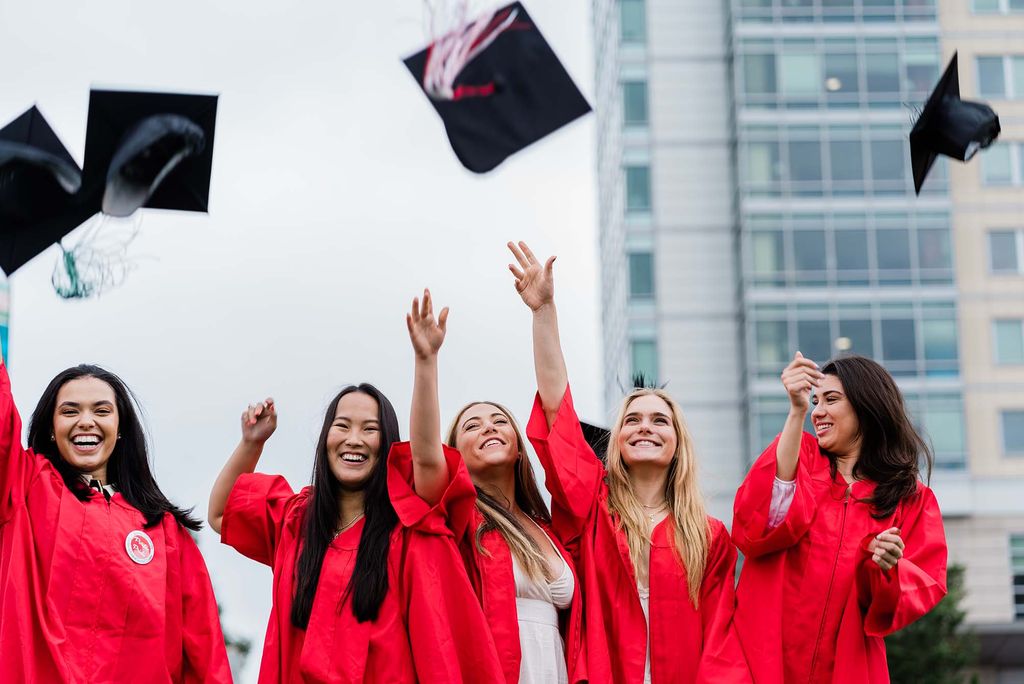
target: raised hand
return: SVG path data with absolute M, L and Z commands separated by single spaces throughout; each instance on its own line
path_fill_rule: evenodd
M 789 396 L 792 408 L 806 412 L 810 405 L 810 392 L 819 385 L 821 380 L 824 376 L 813 361 L 804 357 L 798 350 L 792 361 L 781 374 L 781 380 Z
M 893 527 L 878 534 L 870 543 L 867 549 L 872 555 L 871 560 L 884 570 L 889 570 L 896 566 L 897 562 L 903 555 L 904 545 L 899 528 Z
M 512 242 L 506 244 L 515 257 L 519 265 L 509 264 L 509 269 L 515 277 L 515 284 L 516 290 L 530 309 L 536 311 L 542 307 L 553 302 L 554 295 L 553 272 L 553 264 L 556 257 L 550 256 L 543 267 L 524 241 L 517 244 Z
M 242 441 L 251 444 L 262 446 L 276 429 L 277 421 L 277 416 L 273 398 L 268 397 L 265 401 L 255 404 L 250 404 L 241 416 Z
M 407 326 L 414 352 L 419 359 L 426 359 L 437 354 L 443 343 L 446 333 L 446 324 L 449 311 L 448 307 L 444 307 L 435 321 L 432 305 L 432 300 L 429 290 L 425 289 L 421 303 L 418 298 L 414 298 L 410 312 L 406 317 Z

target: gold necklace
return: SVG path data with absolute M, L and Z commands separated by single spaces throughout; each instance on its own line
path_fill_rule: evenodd
M 364 512 L 362 512 L 357 515 L 350 521 L 348 523 L 344 523 L 341 527 L 337 529 L 333 539 L 337 539 L 337 537 L 351 527 L 360 519 L 364 516 Z
M 652 524 L 654 523 L 655 516 L 668 505 L 667 499 L 662 502 L 656 506 L 652 506 L 645 504 L 641 502 L 641 505 L 650 512 L 646 514 Z

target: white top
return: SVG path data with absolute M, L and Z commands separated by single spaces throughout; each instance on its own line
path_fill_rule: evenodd
M 649 629 L 649 606 L 650 592 L 649 587 L 644 587 L 638 581 L 637 588 L 647 627 L 647 642 L 645 666 L 645 670 L 643 684 L 651 684 L 650 638 Z
M 767 525 L 769 530 L 774 529 L 780 525 L 784 520 L 792 503 L 796 489 L 796 480 L 788 481 L 782 480 L 776 476 L 773 483 L 772 494 Z
M 568 676 L 564 650 L 564 643 L 558 628 L 558 610 L 568 608 L 571 603 L 575 589 L 573 573 L 557 548 L 552 544 L 562 561 L 562 573 L 553 581 L 533 582 L 512 555 L 516 592 L 516 599 L 521 648 L 520 684 L 567 684 Z

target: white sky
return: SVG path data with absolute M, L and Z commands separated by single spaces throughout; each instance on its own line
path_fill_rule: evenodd
M 100 363 L 121 375 L 144 403 L 159 483 L 173 501 L 205 513 L 209 487 L 239 437 L 238 416 L 247 403 L 271 394 L 282 416 L 259 470 L 284 474 L 296 489 L 307 482 L 324 405 L 340 386 L 355 381 L 373 381 L 393 400 L 406 430 L 413 364 L 403 317 L 410 301 L 426 284 L 452 312 L 441 364 L 442 420 L 468 399 L 489 398 L 507 403 L 524 422 L 534 394 L 529 313 L 513 291 L 505 241 L 525 238 L 539 255 L 558 254 L 556 281 L 563 336 L 575 398 L 583 416 L 600 417 L 599 346 L 593 114 L 559 131 L 481 178 L 462 169 L 450 148 L 440 121 L 400 61 L 426 44 L 422 0 L 199 2 L 0 0 L 0 113 L 2 124 L 36 103 L 78 162 L 82 163 L 89 87 L 220 93 L 209 215 L 148 211 L 131 253 L 142 259 L 123 286 L 91 301 L 61 301 L 48 281 L 60 251 L 52 247 L 11 278 L 10 364 L 16 402 L 26 421 L 47 381 L 63 368 L 82 362 Z M 205 530 L 200 540 L 229 629 L 255 640 L 243 682 L 255 682 L 270 600 L 270 570 L 245 559 Z M 593 102 L 589 3 L 584 0 L 531 0 L 527 8 L 588 99 Z

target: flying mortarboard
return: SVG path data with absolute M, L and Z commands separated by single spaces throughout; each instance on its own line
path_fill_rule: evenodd
M 128 216 L 141 207 L 203 212 L 208 210 L 217 104 L 218 96 L 124 91 L 92 90 L 90 97 L 87 128 L 83 184 L 90 193 L 102 189 L 102 212 L 115 216 Z
M 515 2 L 465 25 L 438 39 L 426 49 L 403 61 L 428 96 L 443 122 L 453 150 L 466 168 L 476 173 L 487 173 L 508 157 L 590 111 L 590 107 L 522 5 Z
M 76 194 L 82 185 L 81 170 L 37 108 L 33 106 L 0 131 L 0 268 L 9 275 L 82 223 L 98 209 Z
M 925 178 L 936 158 L 940 154 L 962 161 L 968 161 L 981 149 L 988 147 L 997 137 L 1000 131 L 999 119 L 993 109 L 985 104 L 960 99 L 957 55 L 955 52 L 949 65 L 928 100 L 910 134 L 910 142 L 915 192 L 919 194 Z

